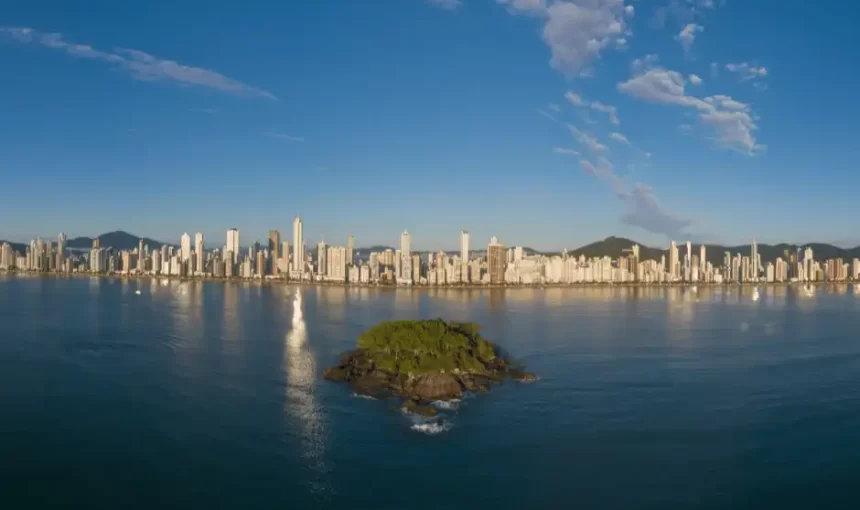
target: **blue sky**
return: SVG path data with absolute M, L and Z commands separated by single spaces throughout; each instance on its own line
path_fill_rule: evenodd
M 319 0 L 250 7 L 240 2 L 148 2 L 145 8 L 121 2 L 27 2 L 5 7 L 0 15 L 0 114 L 1 239 L 25 240 L 34 236 L 91 235 L 117 229 L 176 243 L 183 232 L 203 232 L 211 246 L 223 242 L 226 228 L 239 227 L 243 243 L 264 237 L 271 227 L 290 234 L 293 216 L 303 216 L 306 240 L 342 243 L 353 233 L 359 246 L 398 243 L 400 230 L 409 229 L 417 249 L 457 247 L 459 229 L 469 229 L 477 246 L 496 234 L 504 244 L 550 249 L 575 247 L 613 234 L 663 246 L 671 238 L 736 243 L 752 240 L 860 243 L 852 225 L 858 159 L 856 73 L 846 54 L 856 36 L 852 23 L 858 8 L 849 2 L 823 9 L 806 2 L 718 0 Z

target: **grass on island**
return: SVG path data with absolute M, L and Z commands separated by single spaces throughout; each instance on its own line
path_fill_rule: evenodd
M 417 375 L 428 373 L 444 372 L 485 373 L 487 369 L 486 364 L 496 358 L 497 351 L 494 345 L 480 336 L 479 332 L 480 326 L 473 323 L 447 322 L 438 320 L 398 321 L 383 322 L 371 328 L 361 335 L 358 340 L 358 347 L 368 352 L 378 368 L 387 372 Z

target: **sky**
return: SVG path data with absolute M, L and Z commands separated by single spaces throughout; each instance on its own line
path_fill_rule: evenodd
M 47 2 L 33 0 L 4 6 L 0 14 L 0 238 L 20 241 L 66 233 L 71 237 L 120 230 L 173 243 L 185 232 L 203 232 L 209 246 L 223 244 L 227 228 L 240 228 L 242 244 L 265 239 L 270 228 L 291 237 L 293 217 L 302 216 L 308 246 L 320 240 L 339 245 L 355 234 L 357 246 L 396 245 L 404 228 L 410 232 L 414 249 L 456 249 L 461 229 L 469 230 L 475 248 L 497 235 L 502 243 L 551 250 L 573 248 L 613 235 L 663 247 L 672 239 L 720 243 L 775 242 L 860 244 L 852 219 L 856 209 L 858 73 L 849 52 L 860 45 L 853 25 L 860 8 L 855 3 L 754 0 L 327 0 L 249 5 L 245 2 Z

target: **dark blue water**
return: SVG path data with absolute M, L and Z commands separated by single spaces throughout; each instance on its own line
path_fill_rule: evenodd
M 761 288 L 758 302 L 750 289 L 587 288 L 535 290 L 415 291 L 274 285 L 0 277 L 0 505 L 4 508 L 372 508 L 376 509 L 471 508 L 811 508 L 856 506 L 860 464 L 860 294 L 848 286 L 817 287 L 811 296 L 801 288 Z M 485 333 L 542 377 L 535 385 L 508 383 L 489 395 L 464 400 L 457 410 L 446 411 L 444 426 L 434 429 L 398 413 L 393 403 L 355 398 L 347 387 L 320 380 L 322 370 L 353 345 L 358 333 L 382 319 L 441 317 L 482 323 Z

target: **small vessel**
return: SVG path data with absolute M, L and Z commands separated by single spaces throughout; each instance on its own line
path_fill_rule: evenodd
M 140 290 L 136 290 L 135 293 L 137 295 L 141 295 L 141 291 Z
M 757 287 L 754 287 L 752 298 L 754 302 L 755 302 L 759 301 L 760 297 L 759 291 Z

